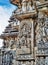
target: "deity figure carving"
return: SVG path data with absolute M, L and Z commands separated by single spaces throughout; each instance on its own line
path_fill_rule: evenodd
M 26 52 L 28 54 L 29 53 L 30 55 L 31 51 L 31 25 L 30 27 L 31 23 L 23 22 L 25 23 L 21 23 L 22 25 L 20 27 L 20 35 L 19 33 L 20 37 L 19 41 L 17 45 L 18 45 L 18 50 L 19 48 L 21 52 L 20 53 L 22 54 L 26 54 Z M 25 51 L 25 49 L 26 49 L 26 50 Z M 29 52 L 27 52 L 27 51 L 28 51 Z

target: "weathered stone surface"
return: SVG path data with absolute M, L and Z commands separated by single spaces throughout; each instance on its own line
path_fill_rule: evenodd
M 39 1 L 25 0 L 11 0 L 12 3 L 18 6 L 17 11 L 16 9 L 13 13 L 13 15 L 10 19 L 9 24 L 10 22 L 9 26 L 6 27 L 4 34 L 0 35 L 2 36 L 0 37 L 4 39 L 3 45 L 4 43 L 3 48 L 3 52 L 2 50 L 3 55 L 2 59 L 3 57 L 3 65 L 48 65 L 47 63 L 45 63 L 47 57 L 48 59 L 48 1 L 44 3 L 44 0 L 42 0 L 42 4 L 41 1 L 41 0 L 40 1 L 39 3 Z

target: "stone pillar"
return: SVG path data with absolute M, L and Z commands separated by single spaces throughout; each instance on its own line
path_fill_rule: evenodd
M 27 7 L 26 4 L 27 4 L 25 0 L 22 0 L 22 11 L 23 13 L 26 12 Z
M 32 52 L 32 56 L 35 60 L 34 48 L 34 22 L 35 21 L 31 20 L 32 24 L 31 36 L 31 44 L 32 50 L 31 48 Z M 32 65 L 34 65 L 34 61 L 32 61 Z

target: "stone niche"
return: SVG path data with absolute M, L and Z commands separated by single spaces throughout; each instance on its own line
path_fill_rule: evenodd
M 16 51 L 17 54 L 30 54 L 31 53 L 31 28 L 32 26 L 31 26 L 31 22 L 29 22 L 30 20 L 29 21 L 28 20 L 27 21 L 25 20 L 25 21 L 21 22 L 21 26 L 20 26 L 20 34 L 19 35 L 20 35 L 20 38 L 18 43 L 17 46 L 18 45 L 18 47 Z M 27 21 L 28 21 L 28 22 Z

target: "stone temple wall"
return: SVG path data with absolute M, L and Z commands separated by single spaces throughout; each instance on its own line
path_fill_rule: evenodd
M 10 65 L 48 65 L 47 58 L 48 60 L 48 3 L 47 5 L 48 1 L 47 3 L 42 2 L 42 3 L 38 1 L 26 0 L 12 0 L 11 2 L 15 4 L 18 8 L 15 10 L 10 18 L 9 22 L 8 20 L 9 24 L 6 28 L 3 34 L 2 33 L 0 37 L 4 40 L 3 43 L 4 44 L 3 47 L 3 53 L 2 58 L 3 62 L 2 65 L 7 65 L 5 64 Z

